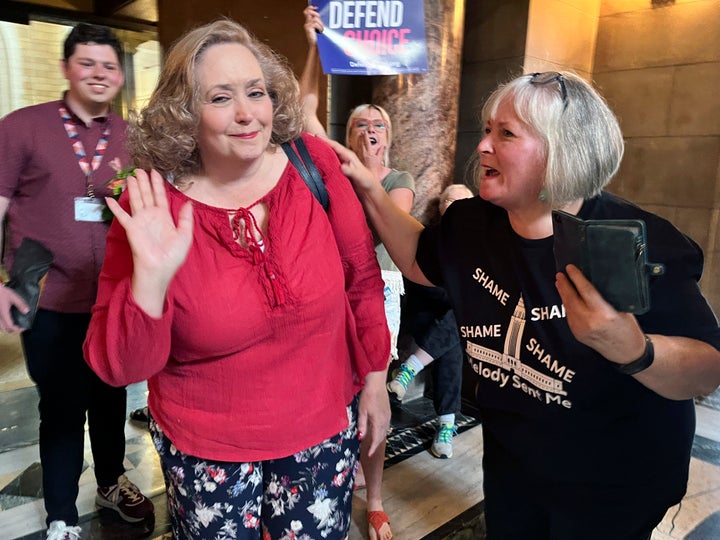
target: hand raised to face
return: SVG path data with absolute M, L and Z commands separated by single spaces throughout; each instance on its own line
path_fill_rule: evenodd
M 328 144 L 335 152 L 340 162 L 342 173 L 348 177 L 352 182 L 356 190 L 364 190 L 379 186 L 379 179 L 362 161 L 356 153 L 352 150 L 335 141 L 327 140 Z
M 373 138 L 370 133 L 364 131 L 358 133 L 356 139 L 354 146 L 358 157 L 364 165 L 381 177 L 379 173 L 385 167 L 384 158 L 387 146 L 383 142 Z

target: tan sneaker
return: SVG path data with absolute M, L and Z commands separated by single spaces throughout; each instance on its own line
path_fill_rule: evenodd
M 95 501 L 97 505 L 114 510 L 126 521 L 131 522 L 139 522 L 150 516 L 154 513 L 154 506 L 152 502 L 142 494 L 138 488 L 124 474 L 119 477 L 117 484 L 106 488 L 98 487 Z

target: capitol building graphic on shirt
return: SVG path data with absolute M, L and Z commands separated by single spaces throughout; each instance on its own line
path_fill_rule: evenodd
M 526 312 L 523 299 L 521 295 L 509 323 L 502 353 L 481 346 L 467 340 L 466 352 L 470 358 L 471 363 L 475 364 L 472 359 L 477 361 L 495 366 L 505 371 L 512 372 L 521 379 L 546 392 L 566 396 L 567 392 L 563 389 L 563 381 L 540 372 L 524 364 L 520 360 L 521 343 L 526 321 Z

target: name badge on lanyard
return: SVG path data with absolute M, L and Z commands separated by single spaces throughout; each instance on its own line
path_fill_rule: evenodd
M 98 142 L 91 162 L 88 161 L 82 141 L 80 141 L 77 127 L 73 121 L 71 116 L 65 107 L 61 105 L 59 111 L 66 131 L 71 142 L 80 167 L 86 178 L 86 196 L 74 198 L 74 216 L 76 221 L 95 222 L 103 222 L 103 211 L 106 205 L 103 200 L 94 196 L 94 187 L 92 179 L 92 175 L 99 167 L 108 144 L 110 129 L 109 125 L 107 126 Z
M 106 205 L 102 199 L 91 197 L 76 197 L 74 200 L 75 221 L 92 222 L 100 222 L 104 221 L 103 217 L 104 209 Z

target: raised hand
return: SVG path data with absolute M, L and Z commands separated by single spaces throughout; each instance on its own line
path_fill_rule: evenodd
M 303 12 L 305 19 L 304 28 L 309 45 L 314 46 L 317 42 L 317 33 L 321 33 L 324 31 L 324 27 L 316 6 L 308 5 Z
M 383 176 L 384 162 L 384 156 L 387 146 L 384 144 L 373 144 L 370 139 L 370 134 L 366 131 L 362 131 L 358 136 L 355 147 L 358 151 L 357 154 L 362 163 L 376 175 L 379 179 Z
M 368 190 L 377 187 L 381 187 L 378 178 L 375 173 L 366 167 L 358 156 L 351 150 L 336 141 L 328 140 L 327 142 L 337 155 L 341 164 L 341 172 L 345 175 L 352 181 L 353 185 L 356 190 Z
M 136 170 L 137 177 L 129 177 L 127 183 L 130 205 L 130 213 L 126 212 L 113 198 L 106 198 L 108 207 L 125 230 L 132 253 L 134 266 L 132 288 L 135 301 L 151 316 L 160 317 L 167 288 L 173 277 L 185 260 L 192 241 L 193 231 L 193 218 L 191 202 L 186 203 L 180 211 L 176 225 L 168 207 L 167 196 L 164 185 L 165 181 L 158 172 L 152 170 L 149 176 L 145 171 Z

